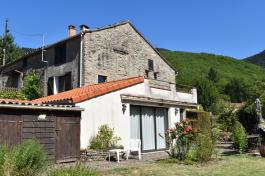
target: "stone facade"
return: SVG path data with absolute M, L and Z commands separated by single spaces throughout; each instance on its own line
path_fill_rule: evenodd
M 83 51 L 84 65 L 84 83 L 86 84 L 97 83 L 98 79 L 98 75 L 102 75 L 107 76 L 107 81 L 113 80 L 117 80 L 123 78 L 143 75 L 147 75 L 146 71 L 148 70 L 148 59 L 153 60 L 154 70 L 149 72 L 148 74 L 148 78 L 155 79 L 154 74 L 157 74 L 156 80 L 162 80 L 169 83 L 175 83 L 175 72 L 161 57 L 152 47 L 134 28 L 130 23 L 125 23 L 116 27 L 112 27 L 102 30 L 98 30 L 91 32 L 85 33 L 84 38 L 84 47 Z
M 42 57 L 41 50 L 37 51 L 22 58 L 11 64 L 5 66 L 0 70 L 2 74 L 0 84 L 1 87 L 22 87 L 23 78 L 30 72 L 35 71 L 40 74 L 43 85 L 43 96 L 47 95 L 48 86 L 47 86 L 49 78 L 61 77 L 67 73 L 71 73 L 71 88 L 75 88 L 80 86 L 80 75 L 82 75 L 81 79 L 82 85 L 93 84 L 98 83 L 98 75 L 106 76 L 108 81 L 121 79 L 130 77 L 146 75 L 149 79 L 154 80 L 154 85 L 159 85 L 164 88 L 168 88 L 169 83 L 175 83 L 175 71 L 143 37 L 129 22 L 123 22 L 114 25 L 99 29 L 85 31 L 82 36 L 78 33 L 77 35 L 58 42 L 45 48 L 44 57 L 45 62 L 42 62 Z M 63 63 L 55 64 L 55 48 L 62 44 L 66 44 L 66 59 Z M 148 70 L 148 60 L 152 60 L 153 70 Z M 80 49 L 82 50 L 82 71 L 80 72 Z
M 80 37 L 79 37 L 68 40 L 62 42 L 66 44 L 66 61 L 61 64 L 55 64 L 55 47 L 61 43 L 56 44 L 50 47 L 45 48 L 44 57 L 44 62 L 42 62 L 42 58 L 41 51 L 38 51 L 34 53 L 22 58 L 11 64 L 6 65 L 3 69 L 1 80 L 1 86 L 6 87 L 20 87 L 18 82 L 23 82 L 18 78 L 22 77 L 22 79 L 29 73 L 33 71 L 37 72 L 41 78 L 43 90 L 43 95 L 47 95 L 47 82 L 49 78 L 53 77 L 57 77 L 65 75 L 67 73 L 71 73 L 72 88 L 75 88 L 79 86 L 79 68 L 80 46 Z M 19 74 L 20 71 L 23 74 Z

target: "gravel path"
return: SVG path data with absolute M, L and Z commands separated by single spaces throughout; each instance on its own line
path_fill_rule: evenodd
M 135 167 L 145 165 L 156 162 L 158 160 L 160 160 L 168 157 L 168 155 L 166 152 L 162 151 L 161 152 L 157 152 L 142 154 L 142 159 L 140 160 L 139 161 L 137 156 L 136 156 L 132 158 L 131 156 L 129 159 L 130 160 L 120 159 L 120 163 L 118 163 L 115 161 L 94 161 L 86 162 L 86 165 L 91 168 L 101 170 L 107 170 L 116 168 Z

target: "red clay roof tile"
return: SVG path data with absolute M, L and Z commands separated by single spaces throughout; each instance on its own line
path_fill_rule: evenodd
M 65 101 L 69 100 L 73 102 L 71 103 L 76 103 L 80 102 L 99 96 L 115 91 L 128 87 L 144 82 L 144 76 L 141 76 L 137 77 L 130 78 L 114 81 L 112 81 L 98 84 L 88 85 L 80 88 L 76 88 L 71 90 L 59 93 L 54 95 L 43 97 L 38 99 L 32 100 L 32 102 L 37 103 L 45 103 L 54 102 Z

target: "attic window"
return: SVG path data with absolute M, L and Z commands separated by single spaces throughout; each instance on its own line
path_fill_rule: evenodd
M 148 70 L 150 71 L 154 71 L 154 63 L 152 59 L 148 59 Z
M 56 65 L 65 63 L 66 61 L 66 45 L 65 43 L 60 45 L 59 45 L 55 47 L 55 60 L 54 62 Z

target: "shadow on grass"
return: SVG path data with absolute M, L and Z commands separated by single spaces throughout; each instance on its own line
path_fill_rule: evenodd
M 225 151 L 227 152 L 222 152 L 221 156 L 228 156 L 237 155 L 240 153 L 237 151 Z

